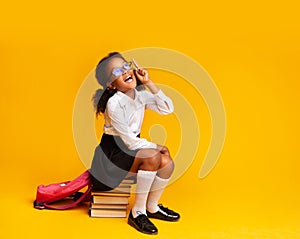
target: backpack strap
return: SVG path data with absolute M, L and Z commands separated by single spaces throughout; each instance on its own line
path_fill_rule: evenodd
M 76 206 L 77 205 L 82 202 L 87 198 L 90 196 L 91 188 L 92 190 L 91 184 L 89 184 L 87 189 L 86 192 L 81 195 L 78 199 L 71 203 L 66 205 L 60 206 L 55 206 L 45 203 L 43 204 L 44 208 L 52 209 L 57 210 L 64 210 L 69 209 Z

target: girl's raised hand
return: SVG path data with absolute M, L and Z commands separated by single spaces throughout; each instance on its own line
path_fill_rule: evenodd
M 170 156 L 170 154 L 169 149 L 165 146 L 157 144 L 157 149 L 161 152 L 159 153 L 164 154 Z
M 142 68 L 138 68 L 136 71 L 137 75 L 136 73 L 138 79 L 144 84 L 150 83 L 148 82 L 150 81 L 148 71 Z
M 132 58 L 132 61 L 136 68 L 137 78 L 144 84 L 145 84 L 149 83 L 149 79 L 150 81 L 148 71 L 142 68 L 140 68 L 136 61 L 135 62 L 134 58 Z

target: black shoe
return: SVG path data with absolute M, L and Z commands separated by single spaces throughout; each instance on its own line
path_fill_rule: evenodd
M 131 210 L 128 219 L 128 224 L 135 228 L 137 230 L 143 233 L 148 234 L 157 234 L 158 232 L 158 231 L 154 224 L 148 219 L 147 215 L 143 214 L 138 215 L 136 218 L 133 217 L 132 212 Z
M 158 211 L 154 213 L 149 213 L 151 212 L 147 211 L 147 214 L 149 218 L 154 218 L 167 221 L 178 221 L 180 219 L 180 215 L 177 213 L 165 207 L 164 208 L 162 204 L 160 204 L 158 205 L 159 209 Z

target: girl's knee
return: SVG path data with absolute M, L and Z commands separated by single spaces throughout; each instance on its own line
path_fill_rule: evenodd
M 150 158 L 157 157 L 158 154 L 159 156 L 160 152 L 156 149 L 152 149 L 148 148 L 150 149 L 142 149 L 138 151 L 136 157 L 141 159 Z
M 148 158 L 144 161 L 146 161 L 146 165 L 147 164 L 154 168 L 158 169 L 160 167 L 161 163 L 161 157 L 160 153 L 158 153 L 154 155 L 153 156 Z
M 171 171 L 173 172 L 175 166 L 174 163 L 173 159 L 169 156 L 165 155 L 162 155 L 161 159 L 160 168 L 164 168 L 168 167 L 170 170 Z
M 159 169 L 161 162 L 161 155 L 159 151 L 155 149 L 146 149 L 138 152 L 138 156 L 142 163 L 141 164 L 141 169 L 153 171 Z

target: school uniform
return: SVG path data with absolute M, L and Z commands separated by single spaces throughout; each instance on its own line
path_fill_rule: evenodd
M 90 171 L 92 176 L 93 188 L 94 190 L 105 191 L 110 190 L 118 186 L 121 181 L 126 177 L 134 161 L 136 155 L 139 150 L 145 148 L 157 148 L 156 144 L 140 137 L 140 133 L 145 109 L 149 109 L 164 115 L 172 113 L 174 109 L 171 99 L 164 94 L 160 89 L 156 95 L 144 90 L 139 91 L 135 90 L 135 98 L 133 99 L 122 92 L 118 91 L 108 100 L 104 114 L 105 123 L 103 133 L 100 144 L 96 147 Z

